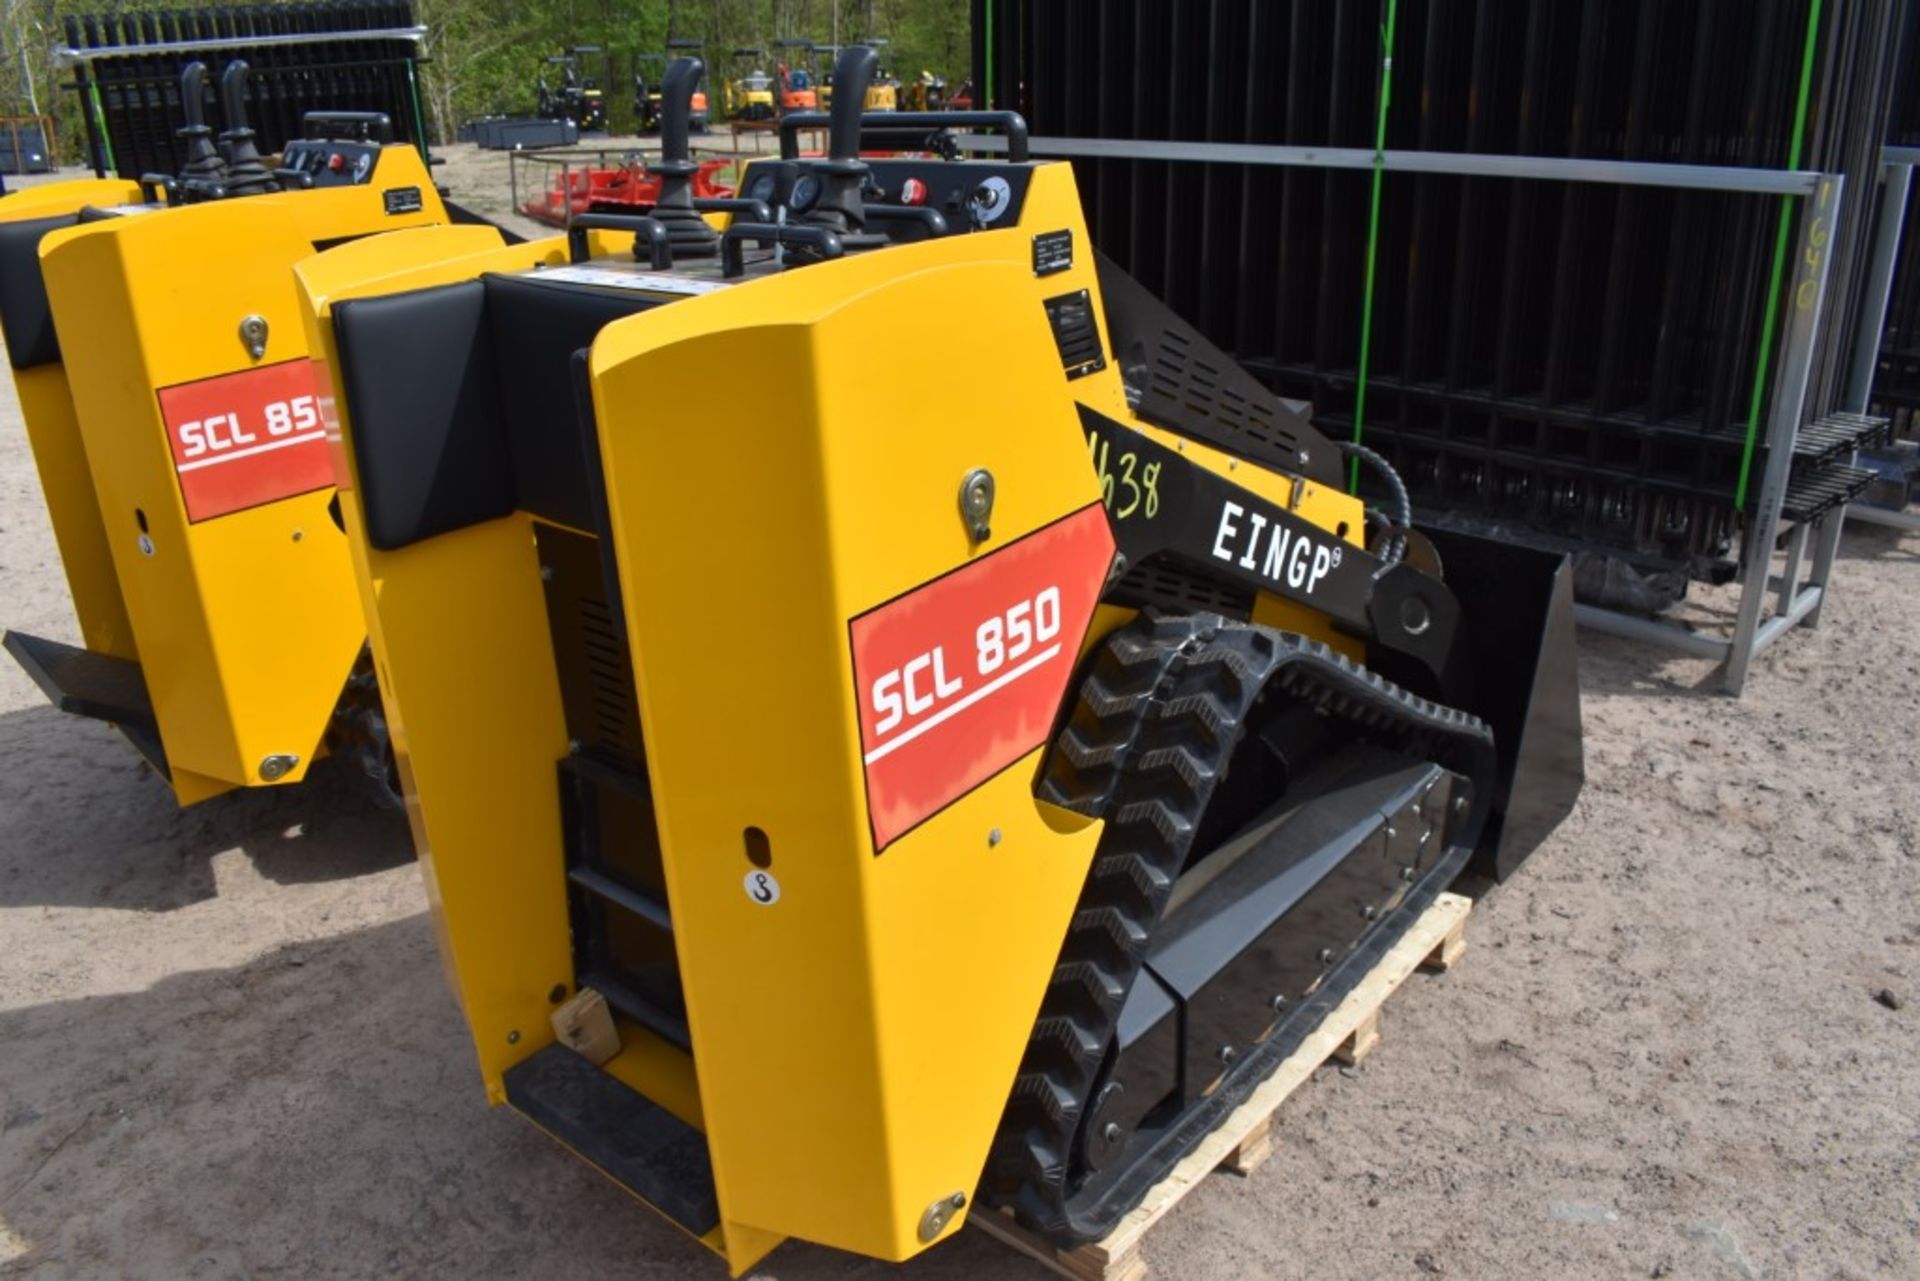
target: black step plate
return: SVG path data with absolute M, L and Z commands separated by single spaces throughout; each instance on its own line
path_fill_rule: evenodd
M 720 1223 L 710 1157 L 704 1135 L 563 1045 L 556 1044 L 541 1050 L 503 1074 L 508 1104 L 692 1234 L 703 1237 Z
M 161 775 L 171 777 L 143 673 L 137 663 L 17 631 L 7 631 L 4 636 L 4 646 L 59 711 L 114 723 Z
M 7 631 L 4 640 L 5 647 L 61 711 L 107 721 L 152 726 L 155 717 L 139 664 L 17 631 Z

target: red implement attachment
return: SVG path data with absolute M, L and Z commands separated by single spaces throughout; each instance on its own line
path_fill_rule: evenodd
M 532 194 L 522 204 L 521 213 L 554 226 L 565 226 L 571 217 L 592 212 L 637 212 L 657 202 L 660 181 L 647 170 L 644 162 L 636 157 L 617 167 L 592 167 L 564 170 L 545 191 Z M 734 163 L 727 159 L 703 160 L 691 183 L 694 198 L 732 196 L 735 187 L 720 178 Z

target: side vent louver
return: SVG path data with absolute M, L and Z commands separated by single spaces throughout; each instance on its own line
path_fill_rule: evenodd
M 1105 369 L 1106 362 L 1093 312 L 1090 292 L 1085 289 L 1047 299 L 1044 304 L 1063 368 L 1070 380 Z

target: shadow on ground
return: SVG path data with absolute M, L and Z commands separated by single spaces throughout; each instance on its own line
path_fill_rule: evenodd
M 166 785 L 113 728 L 43 706 L 0 714 L 0 906 L 91 906 L 164 912 L 202 901 L 216 893 L 210 858 L 223 850 L 241 848 L 265 878 L 281 884 L 311 883 L 365 875 L 407 863 L 414 852 L 404 815 L 375 807 L 330 761 L 321 761 L 301 784 L 231 793 L 182 810 Z
M 0 1269 L 92 1275 L 420 1274 L 725 1278 L 725 1265 L 511 1113 L 487 1108 L 465 1028 L 444 988 L 427 917 L 421 915 L 320 941 L 284 946 L 241 967 L 180 973 L 137 993 L 64 1001 L 0 1013 L 6 1069 L 0 1076 Z M 1040 1270 L 970 1231 L 907 1268 L 913 1278 L 1040 1277 Z M 754 1271 L 760 1277 L 878 1277 L 889 1267 L 790 1242 Z
M 1579 680 L 1583 695 L 1605 695 L 1696 700 L 1723 696 L 1723 687 L 1717 666 L 1653 644 L 1582 629 L 1577 634 Z
M 1847 524 L 1837 554 L 1840 561 L 1867 561 L 1888 560 L 1912 562 L 1920 560 L 1920 542 L 1912 531 L 1858 521 Z

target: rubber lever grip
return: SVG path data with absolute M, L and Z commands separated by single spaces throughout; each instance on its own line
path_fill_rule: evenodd
M 196 60 L 187 64 L 182 70 L 180 81 L 181 105 L 186 126 L 193 128 L 205 127 L 204 96 L 207 74 L 207 68 L 204 62 Z
M 672 163 L 684 163 L 690 159 L 690 126 L 692 97 L 705 70 L 704 61 L 697 57 L 678 57 L 669 64 L 662 81 L 661 161 Z
M 250 72 L 249 64 L 241 59 L 234 59 L 227 64 L 221 77 L 221 100 L 228 132 L 249 128 L 246 104 L 246 93 Z
M 854 161 L 858 159 L 860 148 L 861 119 L 867 94 L 878 64 L 878 54 L 873 48 L 863 45 L 848 45 L 838 56 L 835 66 L 829 132 L 828 159 L 838 161 Z

